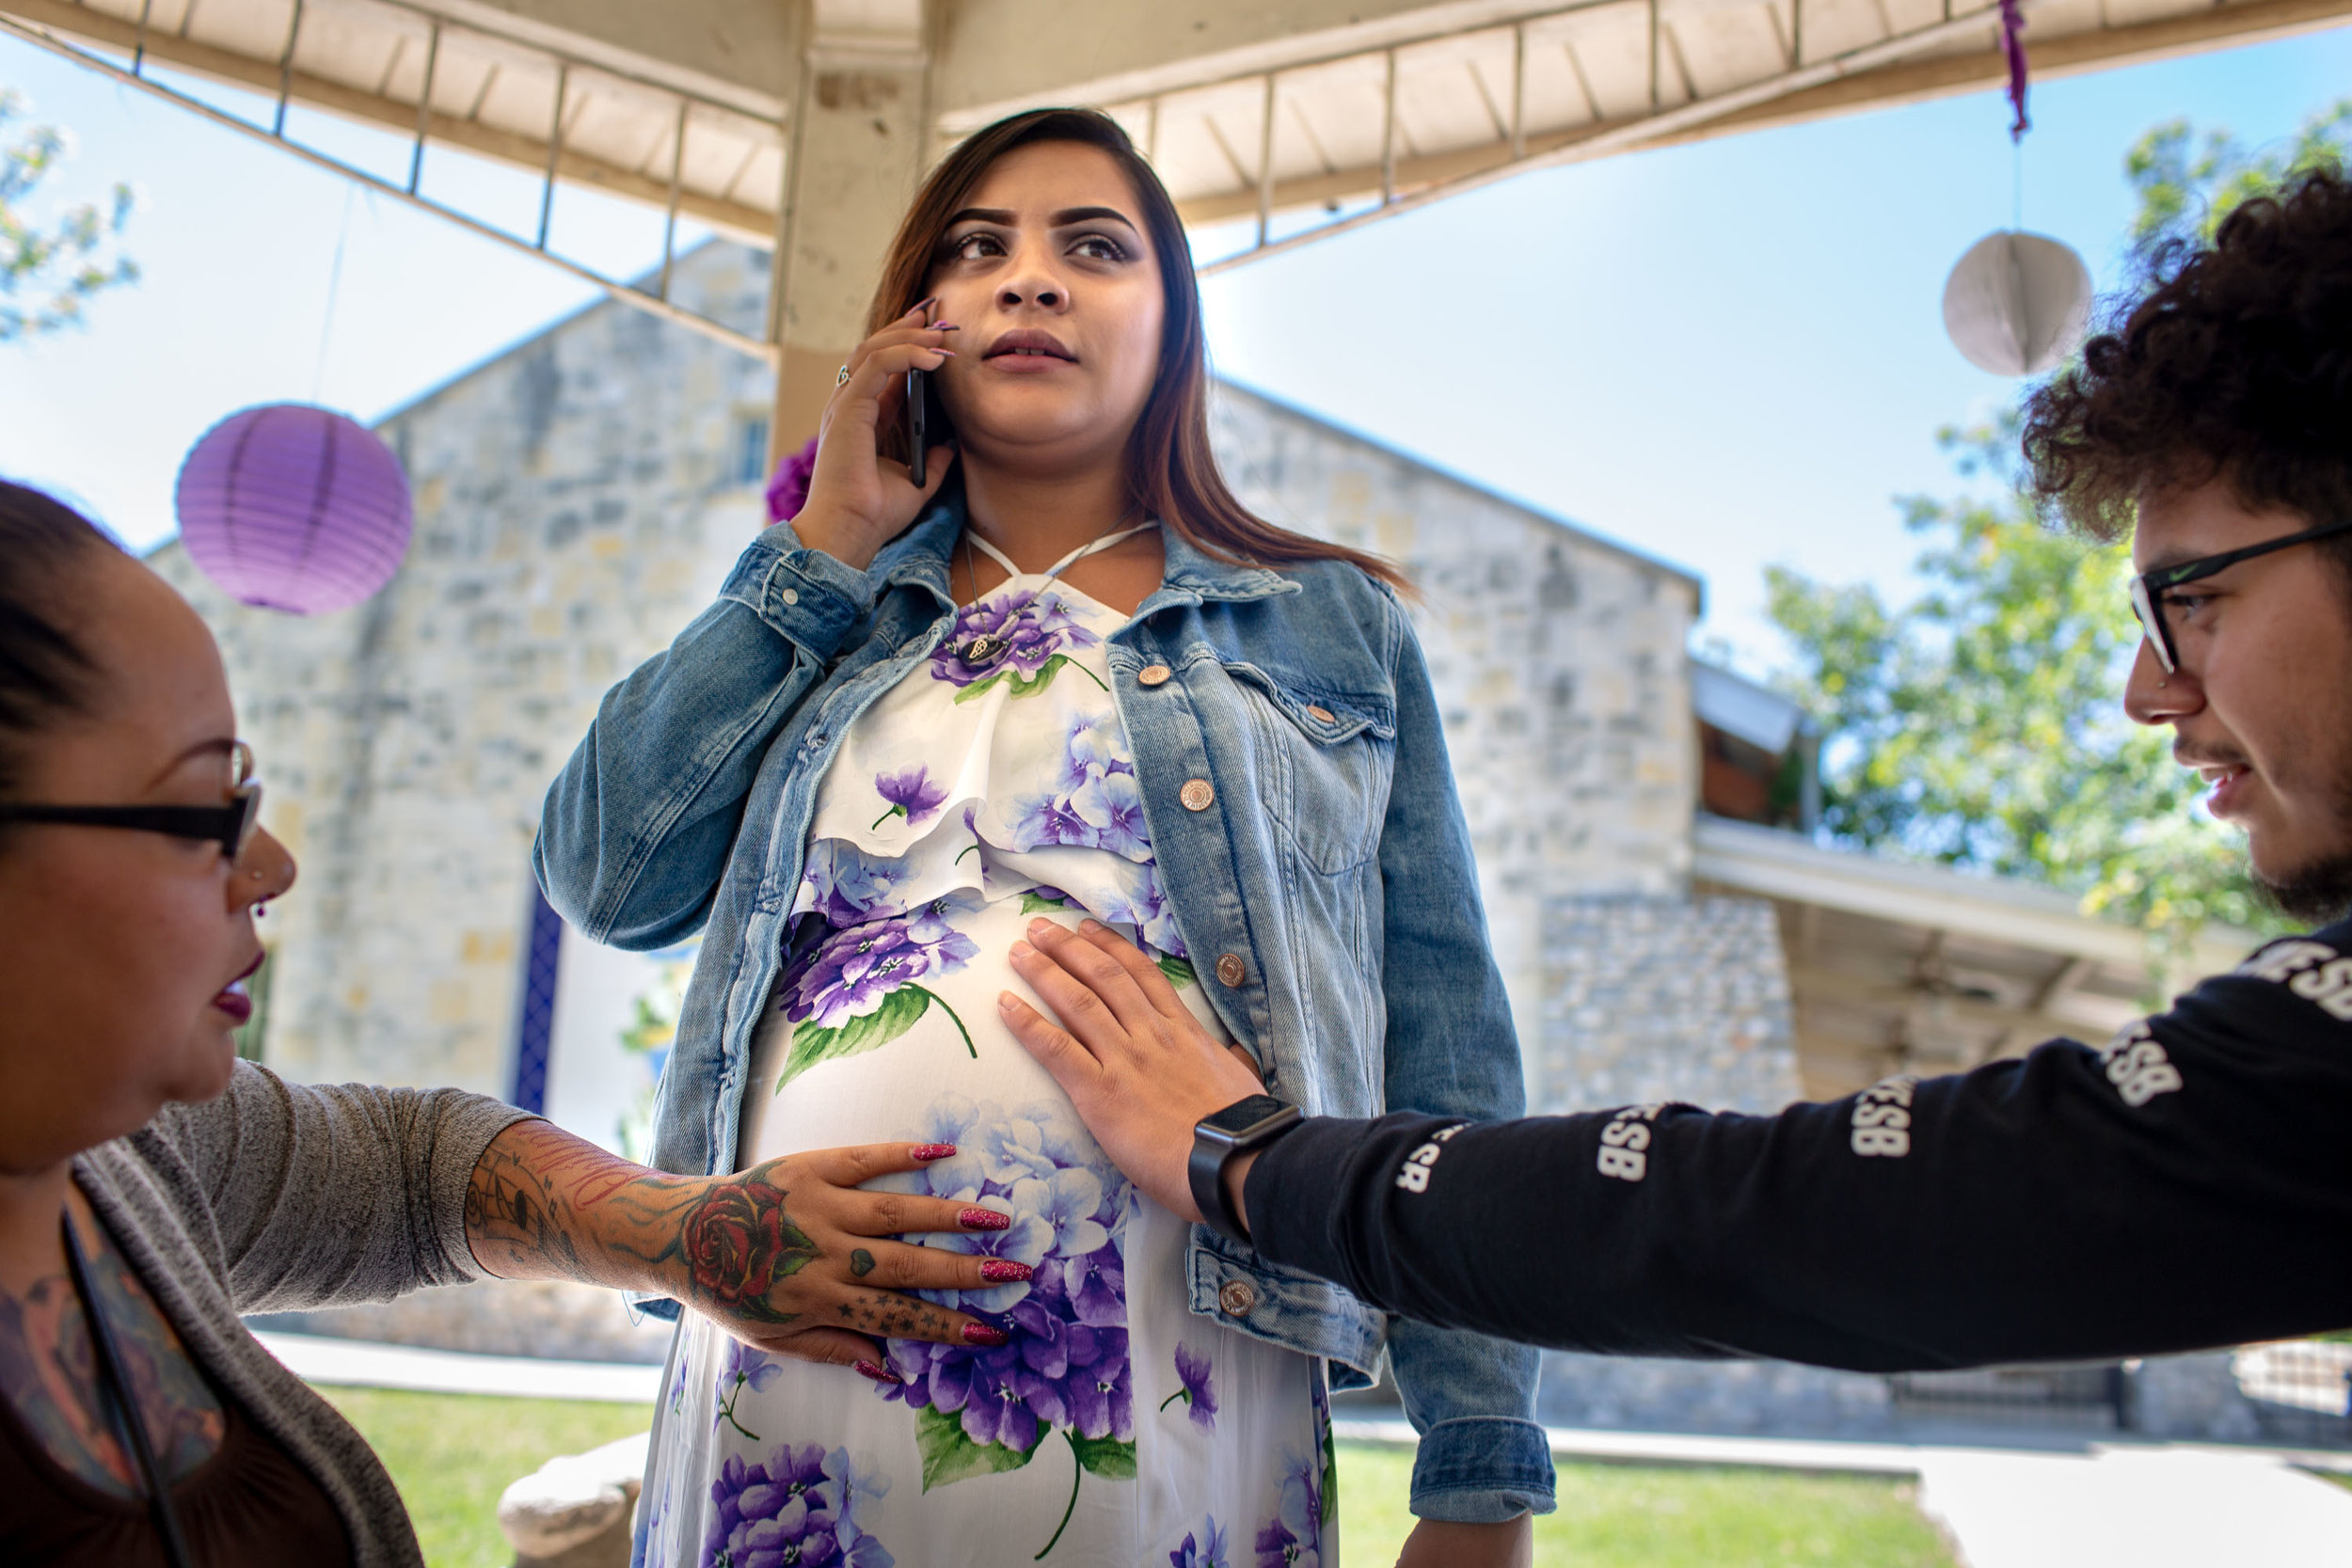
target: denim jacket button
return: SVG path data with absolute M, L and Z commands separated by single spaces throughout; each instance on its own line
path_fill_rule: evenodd
M 1171 676 L 1171 671 L 1164 664 L 1154 663 L 1145 667 L 1138 672 L 1137 678 L 1139 684 L 1148 688 L 1155 688 L 1167 682 Z
M 1319 722 L 1329 723 L 1334 722 L 1334 715 L 1328 710 L 1319 705 L 1311 705 L 1306 707 L 1306 712 Z
M 1180 792 L 1180 800 L 1186 810 L 1197 813 L 1208 809 L 1215 800 L 1215 792 L 1211 784 L 1203 779 L 1192 779 L 1184 784 Z
M 1218 1303 L 1221 1310 L 1230 1317 L 1245 1318 L 1257 1305 L 1257 1293 L 1252 1286 L 1246 1281 L 1235 1279 L 1223 1284 L 1218 1293 Z
M 787 588 L 781 592 L 780 598 L 787 607 L 797 606 L 800 597 L 796 589 Z
M 1216 966 L 1216 972 L 1219 981 L 1229 989 L 1239 987 L 1247 977 L 1247 969 L 1244 961 L 1237 954 L 1226 953 L 1219 958 Z

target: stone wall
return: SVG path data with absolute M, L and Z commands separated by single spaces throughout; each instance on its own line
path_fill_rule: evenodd
M 1541 1019 L 1529 1066 L 1532 1106 L 1549 1112 L 1676 1100 L 1724 1109 L 1768 1113 L 1801 1098 L 1788 976 L 1774 911 L 1765 900 L 1715 896 L 1697 899 L 1561 893 L 1545 900 Z
M 1570 895 L 1678 895 L 1688 878 L 1697 766 L 1685 643 L 1699 609 L 1700 584 L 1688 574 L 1573 528 L 1262 395 L 1226 385 L 1212 407 L 1215 446 L 1240 499 L 1274 522 L 1402 561 L 1424 596 L 1415 610 L 1476 856 L 1495 949 L 1509 990 L 1524 1049 L 1533 1056 L 1546 1003 L 1547 901 Z

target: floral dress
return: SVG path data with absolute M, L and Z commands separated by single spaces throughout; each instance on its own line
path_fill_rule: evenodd
M 1132 1188 L 1105 1158 L 1056 1085 L 999 1022 L 997 992 L 1025 992 L 1008 951 L 1040 912 L 1071 925 L 1089 914 L 1144 943 L 1205 1028 L 1230 1039 L 1200 992 L 1157 876 L 1127 737 L 1109 692 L 1105 641 L 1127 618 L 1056 579 L 1063 568 L 1123 532 L 1026 575 L 976 535 L 966 536 L 1013 575 L 997 592 L 960 610 L 948 641 L 857 720 L 821 783 L 780 980 L 755 1037 L 739 1148 L 742 1167 L 796 1151 L 888 1139 L 954 1143 L 957 1156 L 877 1184 L 999 1210 L 1011 1223 L 996 1233 L 910 1239 L 1030 1263 L 1029 1282 L 932 1296 L 1011 1333 L 996 1349 L 889 1341 L 898 1388 L 874 1384 L 850 1370 L 766 1356 L 690 1311 L 671 1357 L 641 1510 L 645 1568 L 779 1568 L 791 1563 L 882 1568 L 1009 1568 L 1038 1562 L 1147 1568 L 1260 1568 L 1336 1562 L 1330 1426 L 1321 1363 L 1248 1338 L 1186 1309 L 1187 1225 Z

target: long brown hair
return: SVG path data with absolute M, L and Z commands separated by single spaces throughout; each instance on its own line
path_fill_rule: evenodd
M 1381 557 L 1285 530 L 1254 515 L 1231 493 L 1216 462 L 1209 439 L 1207 355 L 1199 291 L 1186 239 L 1174 202 L 1122 128 L 1106 115 L 1086 108 L 1047 108 L 1009 116 L 974 133 L 947 154 L 928 176 L 892 242 L 868 314 L 867 334 L 882 330 L 923 299 L 947 225 L 996 159 L 1018 148 L 1041 142 L 1073 142 L 1103 150 L 1122 168 L 1136 195 L 1161 272 L 1165 302 L 1159 369 L 1152 391 L 1132 435 L 1126 464 L 1131 502 L 1208 555 L 1233 562 L 1270 565 L 1325 560 L 1345 561 L 1382 582 L 1409 593 L 1411 584 L 1394 564 Z

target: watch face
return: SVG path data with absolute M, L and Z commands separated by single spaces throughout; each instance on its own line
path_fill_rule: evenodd
M 1200 1126 L 1232 1136 L 1238 1137 L 1289 1108 L 1285 1102 L 1271 1096 L 1260 1095 L 1242 1101 L 1204 1119 Z

